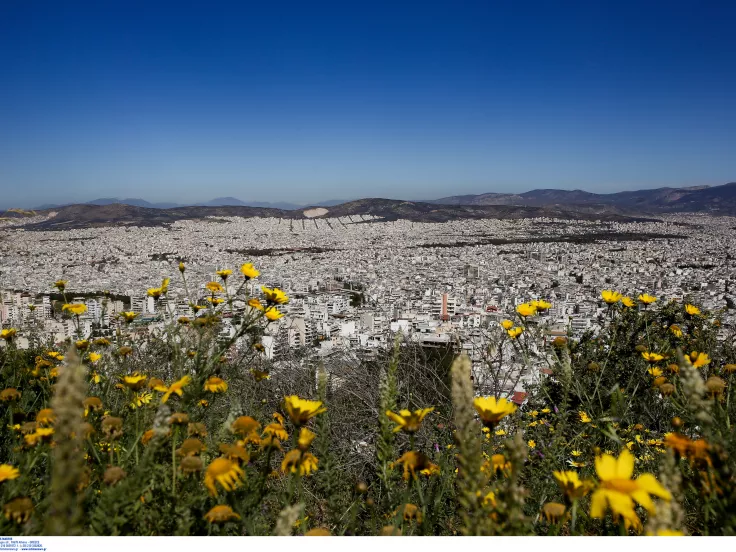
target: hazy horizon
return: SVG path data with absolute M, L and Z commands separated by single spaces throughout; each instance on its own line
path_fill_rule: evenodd
M 8 204 L 0 196 L 0 209 L 16 208 L 29 209 L 35 209 L 51 205 L 83 204 L 101 200 L 141 200 L 152 204 L 175 203 L 181 206 L 204 204 L 211 201 L 231 198 L 247 203 L 256 203 L 279 204 L 286 203 L 304 207 L 326 203 L 339 202 L 348 202 L 360 199 L 389 199 L 420 202 L 441 199 L 448 197 L 494 193 L 521 194 L 535 190 L 550 189 L 569 191 L 582 191 L 600 194 L 610 194 L 630 191 L 651 190 L 661 188 L 668 188 L 714 187 L 732 183 L 730 181 L 716 184 L 706 184 L 691 186 L 660 186 L 653 188 L 630 188 L 608 192 L 604 191 L 593 192 L 584 188 L 551 188 L 542 186 L 528 189 L 518 189 L 512 192 L 500 192 L 490 191 L 475 193 L 455 193 L 443 196 L 419 198 L 415 197 L 366 195 L 353 197 L 337 198 L 318 198 L 310 202 L 297 202 L 286 199 L 268 200 L 258 200 L 235 196 L 214 195 L 210 197 L 202 197 L 189 201 L 175 201 L 171 199 L 151 199 L 147 197 L 135 197 L 122 194 L 85 198 L 73 201 L 56 202 L 35 202 L 31 200 L 18 203 Z
M 664 7 L 631 2 L 555 4 L 533 1 L 520 6 L 467 1 L 413 4 L 324 2 L 269 5 L 221 4 L 217 11 L 179 3 L 80 3 L 65 5 L 10 2 L 0 7 L 0 56 L 4 80 L 0 92 L 0 204 L 23 207 L 115 197 L 186 203 L 230 196 L 246 201 L 310 204 L 333 198 L 380 197 L 417 200 L 493 192 L 512 193 L 539 188 L 578 189 L 599 193 L 648 188 L 717 185 L 736 180 L 736 108 L 735 37 L 729 25 L 736 15 L 736 4 L 673 2 Z

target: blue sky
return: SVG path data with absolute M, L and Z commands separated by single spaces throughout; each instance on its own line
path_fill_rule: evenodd
M 230 195 L 246 200 L 306 203 L 335 198 L 378 197 L 421 199 L 468 193 L 508 192 L 550 187 L 606 192 L 640 188 L 724 183 L 736 179 L 736 2 L 723 1 L 471 1 L 207 2 L 99 2 L 3 0 L 0 4 L 0 204 L 25 206 L 114 196 L 185 202 Z

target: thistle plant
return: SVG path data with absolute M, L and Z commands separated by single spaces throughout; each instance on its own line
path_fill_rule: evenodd
M 485 479 L 481 470 L 482 456 L 479 424 L 475 422 L 473 405 L 474 391 L 470 377 L 471 363 L 467 355 L 456 358 L 451 369 L 455 432 L 454 439 L 456 444 L 458 473 L 457 480 L 459 513 L 463 521 L 462 532 L 467 535 L 480 535 L 485 533 L 485 520 L 483 520 L 482 495 Z
M 86 384 L 84 380 L 84 369 L 74 348 L 70 348 L 66 356 L 66 366 L 61 370 L 51 403 L 55 415 L 54 444 L 49 509 L 46 519 L 45 534 L 70 536 L 82 534 L 84 513 L 81 497 L 78 493 L 82 478 L 84 468 L 82 456 L 84 399 L 86 395 Z

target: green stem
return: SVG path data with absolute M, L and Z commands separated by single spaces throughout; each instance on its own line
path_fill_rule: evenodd
M 177 429 L 175 426 L 172 430 L 172 492 L 173 496 L 176 496 L 176 439 Z
M 140 409 L 136 408 L 136 436 L 140 435 L 139 434 L 139 410 Z M 135 444 L 135 454 L 136 466 L 139 462 L 138 441 L 139 440 L 137 437 Z

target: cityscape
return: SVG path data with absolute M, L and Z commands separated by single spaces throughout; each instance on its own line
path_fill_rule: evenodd
M 75 552 L 97 546 L 110 551 L 255 547 L 265 544 L 276 551 L 323 552 L 351 547 L 403 552 L 415 545 L 437 552 L 460 546 L 543 547 L 555 552 L 601 547 L 652 548 L 651 540 L 626 537 L 671 537 L 665 548 L 685 551 L 699 541 L 716 548 L 736 539 L 736 2 L 676 0 L 672 2 L 426 1 L 151 2 L 4 0 L 0 13 L 0 551 Z
M 260 283 L 250 282 L 232 304 L 218 307 L 223 312 L 243 313 L 248 297 L 262 297 L 260 285 L 284 290 L 292 299 L 280 309 L 285 316 L 271 323 L 263 339 L 264 353 L 278 371 L 279 358 L 290 349 L 305 348 L 322 357 L 347 350 L 360 355 L 389 346 L 397 332 L 424 346 L 452 346 L 468 353 L 479 367 L 494 330 L 524 302 L 546 300 L 553 306 L 536 316 L 548 336 L 579 336 L 598 330 L 607 307 L 599 292 L 610 288 L 632 297 L 651 293 L 661 301 L 693 302 L 720 314 L 722 340 L 734 330 L 736 318 L 734 287 L 736 280 L 736 235 L 731 218 L 692 213 L 662 216 L 650 222 L 569 221 L 545 219 L 458 221 L 443 223 L 383 222 L 368 216 L 300 221 L 265 218 L 234 218 L 175 222 L 167 228 L 109 227 L 64 231 L 27 231 L 10 221 L 3 224 L 0 322 L 20 331 L 18 342 L 23 347 L 25 331 L 37 331 L 54 342 L 107 335 L 125 323 L 119 314 L 128 311 L 138 315 L 136 325 L 158 330 L 179 317 L 195 318 L 194 305 L 208 306 L 206 282 L 222 282 L 216 271 L 231 269 L 237 274 L 224 284 L 231 295 L 240 287 L 237 268 L 245 262 L 256 264 L 261 274 Z M 61 312 L 55 281 L 68 281 L 67 293 L 88 307 L 78 326 L 75 317 Z M 146 290 L 167 277 L 171 280 L 168 295 L 158 301 L 148 295 Z M 533 369 L 508 392 L 525 394 L 524 382 L 536 379 Z M 179 273 L 179 263 L 184 262 L 188 281 L 197 283 L 187 290 Z M 221 330 L 224 338 L 236 334 L 226 317 Z M 244 347 L 245 336 L 235 346 Z M 537 371 L 547 365 L 540 361 Z

